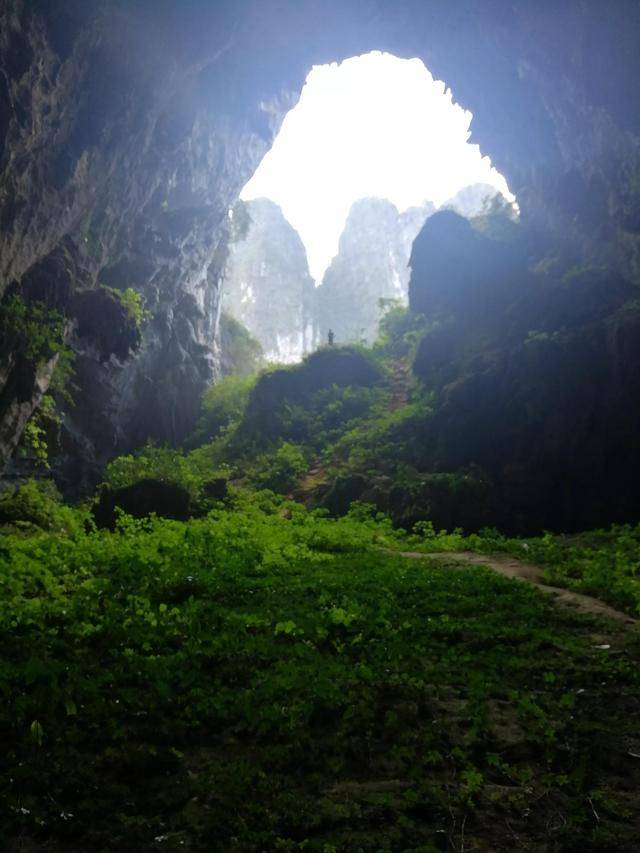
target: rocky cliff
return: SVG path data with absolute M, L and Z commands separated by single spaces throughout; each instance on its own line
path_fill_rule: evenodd
M 305 249 L 297 232 L 287 221 L 278 206 L 268 199 L 258 199 L 245 203 L 250 222 L 245 239 L 231 244 L 223 281 L 223 309 L 241 322 L 260 343 L 267 361 L 289 363 L 298 361 L 311 350 L 315 342 L 314 306 L 315 286 L 309 272 Z
M 531 262 L 535 236 L 507 219 L 507 229 L 477 228 L 451 210 L 432 215 L 416 239 L 411 258 L 410 307 L 426 316 L 430 324 L 417 352 L 413 369 L 434 396 L 434 411 L 416 437 L 420 468 L 429 471 L 458 473 L 479 468 L 491 484 L 484 508 L 491 524 L 522 533 L 551 529 L 569 531 L 638 518 L 640 506 L 636 484 L 640 475 L 640 456 L 637 439 L 640 432 L 640 313 L 635 285 L 607 266 L 575 266 L 570 254 L 556 256 L 553 265 Z
M 427 217 L 433 212 L 434 206 L 429 202 L 400 214 L 390 201 L 377 198 L 366 198 L 355 202 L 351 208 L 340 240 L 338 253 L 329 266 L 317 291 L 317 317 L 320 340 L 326 340 L 330 328 L 339 343 L 365 341 L 371 343 L 377 337 L 379 320 L 385 310 L 379 300 L 391 300 L 406 304 L 409 278 L 408 262 L 412 243 Z
M 571 0 L 554 5 L 495 0 L 486 3 L 370 0 L 242 0 L 232 3 L 167 0 L 91 4 L 73 0 L 5 0 L 0 11 L 0 288 L 13 287 L 65 314 L 68 339 L 76 354 L 76 404 L 65 417 L 66 479 L 78 482 L 110 455 L 150 437 L 178 442 L 194 421 L 199 394 L 214 372 L 212 340 L 229 207 L 269 146 L 285 111 L 292 105 L 311 65 L 376 49 L 423 58 L 428 68 L 451 87 L 457 100 L 474 113 L 473 139 L 506 177 L 533 234 L 563 234 L 581 258 L 610 264 L 631 280 L 640 280 L 640 103 L 634 93 L 640 65 L 636 43 L 640 25 L 640 6 L 631 0 L 604 7 L 599 0 Z M 147 314 L 139 345 L 125 353 L 108 351 L 89 334 L 80 334 L 76 297 L 101 285 L 141 292 Z M 47 385 L 47 373 L 8 355 L 2 363 L 0 463 L 5 462 Z

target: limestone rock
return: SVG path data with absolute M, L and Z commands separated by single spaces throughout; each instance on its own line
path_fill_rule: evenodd
M 426 219 L 435 209 L 429 201 L 400 215 L 394 205 L 386 199 L 369 198 L 356 201 L 350 210 L 340 241 L 338 254 L 331 263 L 317 292 L 317 314 L 320 340 L 326 340 L 330 328 L 340 343 L 364 341 L 371 343 L 377 337 L 379 320 L 385 311 L 379 300 L 391 300 L 406 304 L 409 276 L 408 263 L 411 244 Z
M 309 272 L 305 249 L 297 232 L 287 221 L 278 206 L 268 199 L 257 199 L 245 203 L 250 222 L 246 238 L 231 245 L 223 282 L 223 305 L 225 310 L 242 323 L 260 343 L 267 361 L 286 363 L 298 361 L 313 348 L 315 337 L 313 314 L 314 309 L 315 287 Z

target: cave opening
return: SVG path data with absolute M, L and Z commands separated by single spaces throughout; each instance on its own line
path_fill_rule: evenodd
M 454 95 L 444 82 L 435 79 L 420 58 L 402 59 L 390 53 L 375 51 L 326 65 L 315 65 L 309 73 L 297 104 L 287 113 L 273 145 L 239 196 L 250 221 L 248 239 L 233 246 L 225 283 L 224 310 L 248 327 L 271 361 L 294 362 L 324 339 L 334 325 L 340 341 L 371 340 L 376 336 L 380 299 L 406 302 L 410 245 L 429 214 L 443 206 L 451 206 L 467 217 L 478 214 L 494 195 L 517 208 L 505 179 L 470 139 L 472 114 L 454 101 Z M 357 278 L 359 291 L 350 300 L 347 293 L 355 284 L 349 278 Z

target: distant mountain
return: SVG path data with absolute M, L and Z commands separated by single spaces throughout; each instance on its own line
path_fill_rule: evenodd
M 331 263 L 316 294 L 316 315 L 320 340 L 326 340 L 329 330 L 333 330 L 337 343 L 365 340 L 369 343 L 376 338 L 381 311 L 379 299 L 394 299 L 406 304 L 407 300 L 409 275 L 408 261 L 413 241 L 427 218 L 436 208 L 428 201 L 401 214 L 389 200 L 377 198 L 366 198 L 357 201 L 352 205 L 340 240 L 338 253 Z
M 313 349 L 314 339 L 313 314 L 315 287 L 309 272 L 305 248 L 298 234 L 285 218 L 279 206 L 267 199 L 257 199 L 245 203 L 251 221 L 245 239 L 232 243 L 223 284 L 223 310 L 242 323 L 259 342 L 267 360 L 286 363 L 299 361 L 303 355 Z

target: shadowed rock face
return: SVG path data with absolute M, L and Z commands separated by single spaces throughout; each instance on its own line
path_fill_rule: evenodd
M 103 485 L 98 503 L 93 510 L 93 515 L 96 525 L 101 528 L 114 529 L 117 521 L 117 511 L 120 510 L 136 518 L 144 518 L 154 513 L 159 516 L 185 521 L 195 514 L 190 495 L 187 490 L 176 484 L 153 479 L 144 479 L 132 485 L 114 490 Z
M 516 192 L 524 221 L 540 233 L 563 233 L 584 257 L 607 260 L 633 279 L 640 275 L 640 194 L 638 190 L 640 105 L 634 91 L 640 68 L 638 3 L 622 0 L 604 9 L 600 0 L 569 0 L 562 4 L 527 4 L 506 0 L 475 4 L 421 0 L 270 0 L 211 3 L 204 0 L 85 3 L 78 0 L 6 0 L 0 14 L 0 289 L 27 279 L 42 290 L 66 277 L 59 289 L 77 359 L 77 405 L 66 416 L 67 456 L 89 481 L 106 457 L 150 438 L 179 442 L 195 421 L 200 393 L 214 372 L 213 346 L 228 209 L 268 148 L 286 110 L 291 106 L 311 65 L 376 49 L 423 58 L 430 70 L 452 88 L 457 101 L 474 112 L 473 136 Z M 149 317 L 136 353 L 102 359 L 99 346 L 79 335 L 73 295 L 102 283 L 117 288 L 133 287 L 143 295 Z M 9 432 L 20 431 L 40 399 L 47 376 L 34 377 L 29 387 L 21 386 L 21 415 Z M 16 411 L 8 380 L 0 412 Z M 0 439 L 0 463 L 4 463 L 16 441 Z M 25 371 L 7 356 L 0 372 Z M 76 467 L 66 478 L 78 481 Z
M 413 370 L 436 395 L 435 411 L 418 438 L 424 471 L 459 472 L 478 465 L 491 482 L 485 501 L 491 523 L 521 534 L 548 529 L 571 531 L 636 519 L 640 511 L 637 484 L 640 473 L 640 455 L 637 438 L 640 433 L 640 315 L 636 301 L 637 288 L 606 267 L 574 267 L 566 259 L 555 271 L 526 266 L 530 249 L 527 232 L 516 227 L 509 239 L 490 239 L 450 210 L 431 216 L 413 245 L 410 304 L 434 322 L 419 345 Z

